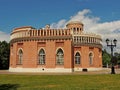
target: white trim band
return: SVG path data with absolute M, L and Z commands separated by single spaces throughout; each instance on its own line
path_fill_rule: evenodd
M 11 68 L 10 66 L 9 71 L 12 72 L 72 72 L 74 71 L 70 68 L 66 68 L 68 69 L 64 68 L 21 68 L 19 67 L 15 68 Z
M 88 71 L 99 71 L 103 69 L 104 68 L 74 68 L 74 71 L 83 71 L 83 69 L 86 69 Z

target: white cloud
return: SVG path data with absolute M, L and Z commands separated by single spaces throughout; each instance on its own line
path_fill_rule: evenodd
M 71 21 L 79 21 L 83 23 L 84 23 L 85 27 L 84 26 L 85 30 L 91 27 L 92 26 L 93 26 L 98 23 L 98 22 L 100 19 L 101 18 L 91 16 L 90 13 L 92 12 L 88 9 L 84 9 L 83 11 L 79 11 L 78 13 L 73 16 L 70 17 L 70 20 L 66 21 L 68 20 L 63 19 L 57 22 L 58 23 L 53 23 L 51 24 L 51 28 L 64 28 L 67 23 Z
M 10 34 L 7 34 L 1 31 L 0 32 L 0 41 L 4 41 L 4 40 L 8 42 L 10 41 Z
M 112 40 L 115 38 L 115 40 L 116 38 L 118 42 L 117 43 L 117 48 L 113 50 L 119 52 L 120 52 L 120 46 L 119 48 L 120 44 L 120 20 L 115 21 L 107 22 L 100 23 L 99 20 L 100 22 L 100 18 L 98 17 L 93 16 L 91 11 L 89 9 L 85 9 L 82 11 L 80 11 L 74 15 L 70 17 L 70 19 L 68 21 L 64 19 L 61 20 L 56 23 L 52 23 L 51 26 L 51 28 L 65 28 L 65 25 L 70 21 L 79 21 L 83 23 L 84 25 L 84 31 L 89 32 L 93 32 L 101 35 L 103 40 L 103 49 L 106 48 L 107 50 L 106 46 L 105 39 L 108 38 Z
M 57 23 L 53 23 L 51 24 L 51 28 L 61 28 L 65 27 L 66 23 L 66 20 L 64 19 L 62 20 L 61 20 Z

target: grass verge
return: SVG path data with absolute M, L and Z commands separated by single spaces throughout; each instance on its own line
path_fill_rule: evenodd
M 105 75 L 107 74 L 103 75 L 14 75 L 10 74 L 12 75 L 0 75 L 0 90 L 119 90 L 120 88 L 120 76 L 119 74 L 113 75 Z

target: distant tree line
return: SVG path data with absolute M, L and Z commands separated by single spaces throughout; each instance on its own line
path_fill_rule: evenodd
M 4 41 L 0 41 L 0 69 L 9 69 L 9 62 L 10 48 L 10 44 L 8 42 Z

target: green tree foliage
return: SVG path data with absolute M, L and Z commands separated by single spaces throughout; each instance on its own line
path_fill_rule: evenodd
M 7 41 L 3 41 L 1 42 L 0 40 L 0 69 L 8 69 L 9 67 L 9 57 L 10 51 L 10 47 L 9 43 L 5 42 Z
M 113 57 L 112 58 L 112 62 L 111 59 L 111 55 L 105 50 L 103 50 L 102 53 L 102 58 L 103 62 L 102 60 L 104 66 L 107 66 L 107 64 L 110 65 L 111 63 L 115 63 L 113 64 L 115 65 L 119 64 L 120 66 L 120 53 L 116 52 L 115 52 Z
M 104 66 L 110 65 L 111 59 L 111 55 L 109 53 L 108 54 L 106 50 L 103 50 L 102 53 L 102 61 Z
M 117 62 L 119 65 L 120 63 L 120 53 L 116 52 L 114 54 L 115 58 L 116 56 Z

